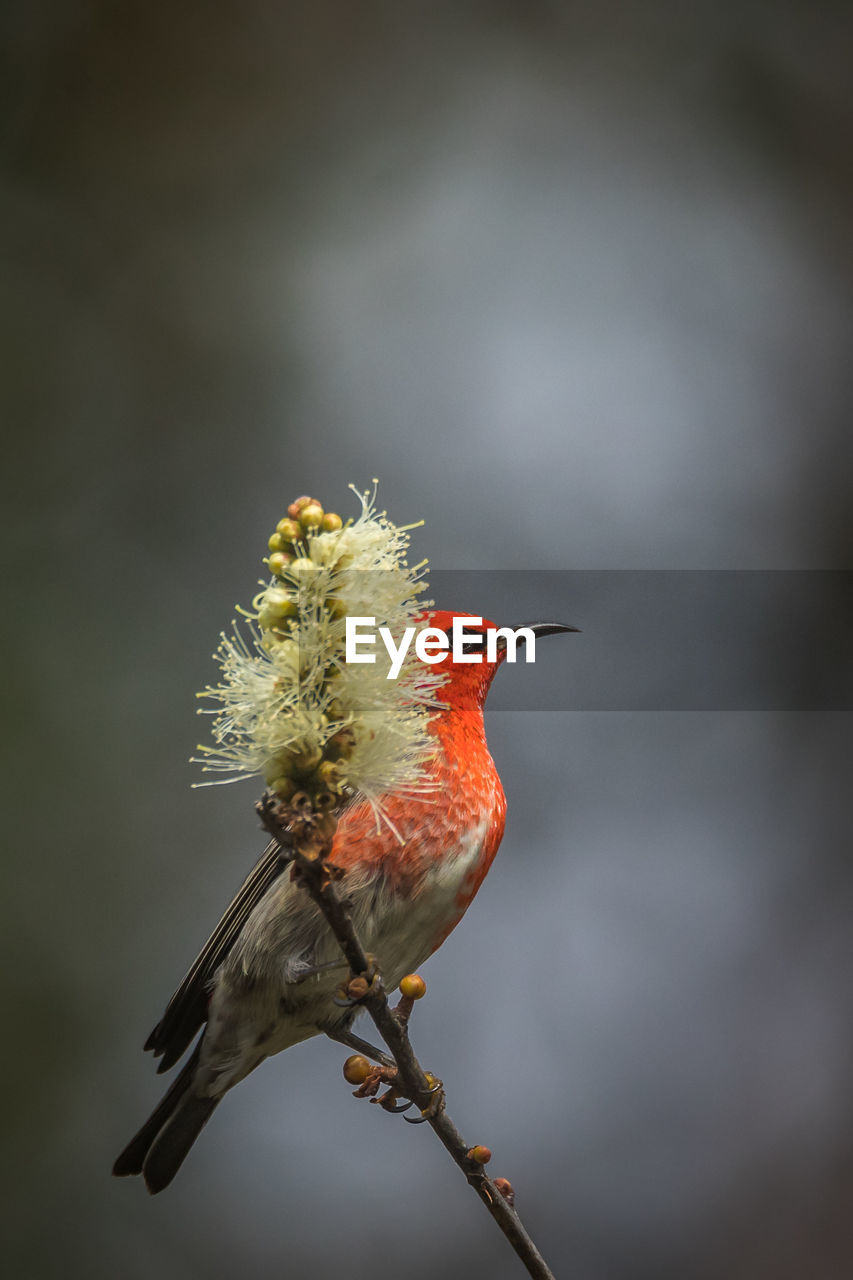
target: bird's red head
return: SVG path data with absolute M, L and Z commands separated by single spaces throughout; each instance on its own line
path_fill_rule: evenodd
M 424 613 L 419 620 L 421 629 L 429 629 L 423 640 L 438 659 L 428 664 L 435 672 L 446 676 L 446 681 L 438 697 L 454 706 L 482 708 L 494 676 L 508 653 L 505 638 L 499 634 L 500 629 L 490 620 L 459 611 L 438 610 Z M 536 637 L 578 630 L 570 625 L 551 623 L 535 623 L 524 625 Z M 441 652 L 442 641 L 446 647 L 446 652 Z
M 438 695 L 441 700 L 450 702 L 455 706 L 470 705 L 482 707 L 495 674 L 506 655 L 506 645 L 498 645 L 494 660 L 489 661 L 487 655 L 487 630 L 496 630 L 496 625 L 487 619 L 477 617 L 476 623 L 467 621 L 476 616 L 464 612 L 436 610 L 423 615 L 421 625 L 436 633 L 431 639 L 439 642 L 442 636 L 446 637 L 448 650 L 438 661 L 429 664 L 434 672 L 446 676 L 446 681 Z M 464 622 L 464 641 L 457 644 L 457 655 L 470 661 L 454 660 L 454 619 L 458 630 Z M 439 652 L 437 642 L 433 651 Z

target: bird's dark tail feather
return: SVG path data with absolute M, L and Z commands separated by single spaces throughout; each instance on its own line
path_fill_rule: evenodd
M 171 1182 L 200 1132 L 220 1099 L 198 1097 L 192 1093 L 191 1087 L 198 1061 L 200 1045 L 198 1046 L 150 1117 L 118 1157 L 113 1167 L 113 1174 L 120 1177 L 142 1174 L 149 1191 L 154 1194 L 162 1190 Z

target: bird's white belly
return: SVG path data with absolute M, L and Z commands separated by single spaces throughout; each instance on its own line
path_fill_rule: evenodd
M 441 861 L 428 869 L 415 894 L 406 898 L 385 887 L 374 886 L 373 892 L 353 896 L 353 921 L 357 932 L 366 948 L 378 960 L 386 989 L 392 991 L 403 976 L 418 967 L 432 952 L 440 940 L 462 915 L 459 899 L 468 878 L 478 865 L 487 828 L 485 822 L 460 837 L 455 847 L 446 850 Z
M 338 1012 L 331 1001 L 348 968 L 337 944 L 302 891 L 285 881 L 260 909 L 253 927 L 216 978 L 203 1050 L 199 1092 L 220 1096 L 265 1058 L 319 1032 Z M 343 885 L 352 906 L 353 923 L 363 946 L 378 962 L 386 991 L 394 991 L 403 976 L 418 968 L 461 917 L 460 895 L 478 864 L 488 827 L 485 821 L 445 848 L 440 862 L 430 865 L 410 895 L 396 890 L 385 876 L 360 877 L 352 872 Z M 317 972 L 300 980 L 284 977 L 295 954 L 302 962 L 318 966 Z

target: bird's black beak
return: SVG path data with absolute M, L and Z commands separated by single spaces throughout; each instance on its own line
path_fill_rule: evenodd
M 581 630 L 574 626 L 558 623 L 551 623 L 542 622 L 538 623 L 534 623 L 522 624 L 532 630 L 536 638 L 563 633 L 577 633 Z

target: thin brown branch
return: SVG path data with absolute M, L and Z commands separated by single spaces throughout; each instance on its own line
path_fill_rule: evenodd
M 435 1082 L 427 1077 L 412 1048 L 405 1023 L 391 1009 L 379 973 L 360 1002 L 370 1016 L 396 1063 L 400 1094 L 412 1100 L 498 1224 L 529 1273 L 538 1280 L 554 1280 L 553 1275 L 510 1202 L 480 1164 L 469 1156 L 470 1145 L 466 1143 L 444 1109 L 443 1089 L 436 1098 Z M 371 973 L 373 958 L 368 955 L 354 928 L 349 908 L 335 888 L 335 870 L 326 860 L 331 848 L 335 825 L 332 815 L 314 816 L 306 806 L 296 811 L 267 793 L 257 807 L 263 826 L 281 848 L 283 857 L 298 867 L 300 883 L 316 903 L 337 940 L 354 976 Z

